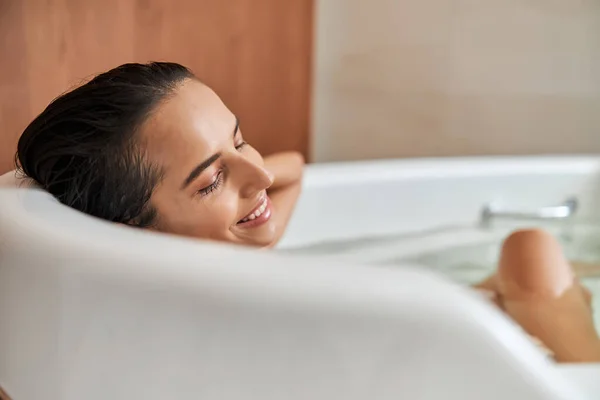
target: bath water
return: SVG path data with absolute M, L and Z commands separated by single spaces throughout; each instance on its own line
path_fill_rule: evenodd
M 593 295 L 592 304 L 596 326 L 600 329 L 600 225 L 583 221 L 574 221 L 542 224 L 522 221 L 517 224 L 505 223 L 491 227 L 470 226 L 464 227 L 447 227 L 428 232 L 420 232 L 411 234 L 393 235 L 326 242 L 288 249 L 282 251 L 299 254 L 360 262 L 375 265 L 393 266 L 407 263 L 418 264 L 442 274 L 460 283 L 473 284 L 482 281 L 496 270 L 502 243 L 508 234 L 518 228 L 529 227 L 540 227 L 550 232 L 561 242 L 566 256 L 573 263 L 575 271 L 583 285 L 590 289 Z
M 491 242 L 459 246 L 438 251 L 433 251 L 401 261 L 412 261 L 437 271 L 460 283 L 473 284 L 481 281 L 495 271 L 500 254 L 501 242 Z M 589 243 L 574 243 L 567 239 L 563 239 L 563 245 L 567 258 L 571 261 L 580 282 L 592 292 L 592 308 L 596 327 L 600 330 L 600 246 Z M 600 236 L 596 243 L 600 244 Z

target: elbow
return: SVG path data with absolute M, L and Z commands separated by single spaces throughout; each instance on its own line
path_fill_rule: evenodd
M 302 153 L 296 152 L 295 151 L 293 158 L 294 158 L 294 162 L 296 166 L 298 173 L 298 181 L 301 181 L 302 179 L 306 162 L 305 158 Z

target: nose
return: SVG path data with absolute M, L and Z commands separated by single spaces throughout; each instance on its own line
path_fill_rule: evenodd
M 273 182 L 273 178 L 270 172 L 265 169 L 262 164 L 258 162 L 260 160 L 253 160 L 238 153 L 231 161 L 232 166 L 230 167 L 240 190 L 240 195 L 244 198 L 251 198 L 256 196 L 260 192 L 270 187 Z

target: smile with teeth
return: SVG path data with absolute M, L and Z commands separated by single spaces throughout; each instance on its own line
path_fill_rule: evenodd
M 256 208 L 255 211 L 250 214 L 241 220 L 240 221 L 239 223 L 242 223 L 254 220 L 264 213 L 267 207 L 267 198 L 266 195 L 259 207 Z

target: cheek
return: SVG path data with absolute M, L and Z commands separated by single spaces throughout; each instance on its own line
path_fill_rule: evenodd
M 222 238 L 223 234 L 227 232 L 232 224 L 236 222 L 238 199 L 229 191 L 226 190 L 214 196 L 209 196 L 203 199 L 186 199 L 175 204 L 171 203 L 169 205 L 161 204 L 162 207 L 158 207 L 159 217 L 159 229 L 169 232 L 179 234 L 201 238 Z
M 201 217 L 204 221 L 203 226 L 210 227 L 211 231 L 227 230 L 234 224 L 235 224 L 238 212 L 238 198 L 233 191 L 229 191 L 225 190 L 218 195 L 211 199 L 204 205 L 202 205 L 202 215 Z

